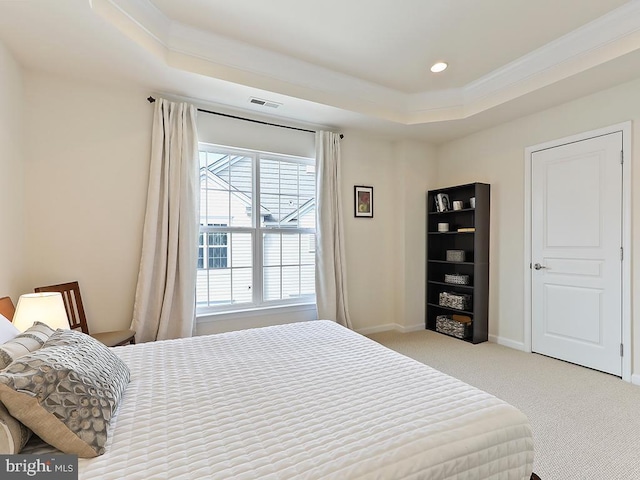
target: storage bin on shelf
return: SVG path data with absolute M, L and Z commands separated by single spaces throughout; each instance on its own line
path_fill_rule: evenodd
M 465 260 L 465 251 L 463 250 L 446 250 L 446 261 L 455 262 L 464 262 Z
M 436 331 L 462 339 L 469 338 L 472 336 L 472 322 L 463 323 L 455 320 L 447 315 L 440 315 L 436 317 Z
M 444 277 L 444 282 L 447 283 L 461 285 L 469 285 L 469 279 L 470 279 L 469 275 L 457 274 L 445 274 Z
M 439 305 L 445 307 L 461 310 L 469 310 L 471 306 L 471 295 L 466 294 L 462 294 L 447 292 L 440 292 L 439 297 Z

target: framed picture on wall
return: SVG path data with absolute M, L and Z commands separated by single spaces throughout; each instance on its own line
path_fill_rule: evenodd
M 354 186 L 354 217 L 373 218 L 373 187 L 369 186 Z

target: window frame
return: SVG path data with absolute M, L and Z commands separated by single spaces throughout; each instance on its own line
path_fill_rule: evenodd
M 251 208 L 252 212 L 251 227 L 237 226 L 199 225 L 199 234 L 222 233 L 230 233 L 227 238 L 227 257 L 228 265 L 232 265 L 232 233 L 250 233 L 252 249 L 252 302 L 236 303 L 231 303 L 219 305 L 196 305 L 196 315 L 202 316 L 227 314 L 248 311 L 270 310 L 281 307 L 304 305 L 315 305 L 316 301 L 315 286 L 313 295 L 300 295 L 296 298 L 272 300 L 264 300 L 264 270 L 263 239 L 265 233 L 288 233 L 302 235 L 309 234 L 316 235 L 317 229 L 317 222 L 314 228 L 287 227 L 277 226 L 263 226 L 260 205 L 260 160 L 267 160 L 284 161 L 315 168 L 316 164 L 315 158 L 304 157 L 207 143 L 199 141 L 198 148 L 198 153 L 203 152 L 231 155 L 239 155 L 251 158 L 252 168 L 252 191 Z M 197 194 L 201 195 L 202 190 L 200 181 Z M 317 184 L 313 199 L 317 200 Z M 299 245 L 305 245 L 301 237 Z M 203 263 L 208 261 L 205 253 Z M 204 248 L 208 248 L 206 238 Z M 280 290 L 282 296 L 282 280 Z M 207 286 L 209 280 L 207 275 Z

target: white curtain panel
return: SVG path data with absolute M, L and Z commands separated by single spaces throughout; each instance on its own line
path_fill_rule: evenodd
M 198 239 L 198 146 L 196 124 L 196 108 L 192 105 L 157 99 L 155 106 L 153 125 L 150 172 L 143 238 L 143 246 L 134 306 L 132 329 L 136 331 L 136 340 L 140 342 L 186 337 L 193 335 L 195 312 L 195 293 Z
M 330 132 L 320 131 L 316 133 L 316 198 L 317 206 L 316 210 L 317 220 L 316 247 L 316 290 L 318 318 L 332 320 L 351 329 L 352 326 L 347 307 L 347 291 L 345 251 L 340 182 L 340 138 L 338 134 Z

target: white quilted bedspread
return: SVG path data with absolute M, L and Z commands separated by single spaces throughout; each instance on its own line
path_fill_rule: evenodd
M 80 479 L 294 479 L 467 479 L 529 479 L 533 462 L 533 440 L 528 420 L 519 410 L 488 394 L 386 348 L 329 321 L 317 321 L 216 335 L 119 347 L 114 350 L 129 366 L 133 377 L 112 425 L 104 456 L 79 460 Z

